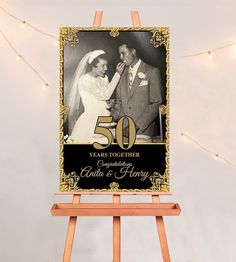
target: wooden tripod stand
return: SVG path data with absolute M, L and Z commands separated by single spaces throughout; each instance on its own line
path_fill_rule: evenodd
M 171 262 L 170 258 L 167 240 L 165 230 L 163 216 L 178 216 L 180 213 L 180 206 L 176 203 L 160 203 L 159 195 L 171 195 L 171 193 L 152 193 L 152 203 L 137 204 L 135 203 L 120 203 L 120 199 L 121 195 L 126 195 L 130 193 L 113 193 L 113 203 L 108 203 L 104 204 L 100 203 L 93 204 L 89 203 L 80 203 L 81 195 L 86 194 L 92 194 L 84 192 L 80 194 L 74 194 L 72 203 L 54 204 L 51 210 L 52 215 L 57 216 L 70 216 L 64 252 L 63 262 L 70 262 L 71 255 L 75 230 L 76 228 L 77 216 L 113 216 L 113 262 L 120 262 L 121 246 L 120 216 L 155 216 L 159 236 L 163 259 L 164 262 Z M 71 194 L 73 193 L 56 193 L 59 194 Z M 147 193 L 143 193 L 143 195 L 147 195 Z M 104 194 L 109 194 L 105 192 Z
M 164 262 L 170 262 L 170 258 L 167 240 L 165 230 L 163 216 L 176 216 L 180 214 L 180 206 L 176 203 L 160 203 L 160 195 L 171 195 L 171 193 L 167 193 L 159 192 L 155 193 L 151 192 L 137 193 L 130 192 L 130 193 L 113 192 L 109 193 L 106 192 L 102 193 L 93 193 L 96 194 L 113 194 L 113 203 L 98 203 L 94 204 L 88 203 L 80 203 L 81 196 L 87 194 L 92 194 L 87 192 L 82 192 L 78 193 L 56 193 L 59 194 L 73 194 L 73 202 L 71 203 L 54 204 L 51 210 L 52 215 L 57 216 L 70 216 L 63 258 L 63 262 L 70 262 L 76 225 L 78 216 L 113 216 L 113 262 L 120 262 L 121 256 L 121 232 L 120 228 L 121 224 L 121 216 L 155 216 L 160 242 L 161 249 Z M 152 195 L 152 203 L 121 203 L 121 195 L 135 195 L 133 194 L 144 195 Z M 102 19 L 103 11 L 96 11 L 93 27 L 100 27 Z M 132 11 L 131 14 L 134 27 L 140 27 L 140 23 L 139 16 L 137 11 Z

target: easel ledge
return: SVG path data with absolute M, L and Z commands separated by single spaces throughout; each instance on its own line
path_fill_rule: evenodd
M 52 205 L 54 206 L 51 209 L 51 214 L 54 216 L 112 216 L 114 217 L 127 216 L 178 216 L 181 210 L 177 203 L 115 203 L 82 203 L 78 204 L 68 203 L 60 203 Z

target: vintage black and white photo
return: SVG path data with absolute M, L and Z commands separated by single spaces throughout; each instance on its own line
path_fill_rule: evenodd
M 143 31 L 139 32 L 119 32 L 119 36 L 115 37 L 110 36 L 109 32 L 100 31 L 98 32 L 80 32 L 80 43 L 75 48 L 66 47 L 64 51 L 65 71 L 64 100 L 64 104 L 68 109 L 68 114 L 65 114 L 64 122 L 65 142 L 91 143 L 98 141 L 106 143 L 107 139 L 105 136 L 94 133 L 97 122 L 98 116 L 112 116 L 112 122 L 105 124 L 111 131 L 115 140 L 115 128 L 117 123 L 122 116 L 130 116 L 134 122 L 136 130 L 136 142 L 163 142 L 163 136 L 165 124 L 163 118 L 159 113 L 160 107 L 166 103 L 166 52 L 164 48 L 156 48 L 150 44 L 150 37 L 151 33 Z M 129 137 L 128 127 L 125 123 L 123 126 L 123 135 L 124 139 Z

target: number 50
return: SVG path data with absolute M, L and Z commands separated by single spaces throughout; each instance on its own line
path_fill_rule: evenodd
M 136 128 L 133 119 L 128 116 L 123 116 L 118 122 L 116 128 L 116 139 L 118 144 L 122 149 L 127 150 L 131 148 L 134 145 L 136 137 Z M 109 129 L 105 127 L 99 126 L 100 123 L 111 123 L 112 121 L 112 117 L 110 116 L 99 116 L 97 122 L 96 127 L 94 133 L 97 134 L 104 135 L 108 140 L 108 144 L 104 145 L 100 144 L 101 143 L 95 142 L 93 143 L 93 147 L 96 149 L 104 149 L 108 147 L 112 142 L 113 138 L 112 132 Z M 128 122 L 129 132 L 128 139 L 128 143 L 127 147 L 124 146 L 123 137 L 123 133 L 124 121 L 126 118 Z

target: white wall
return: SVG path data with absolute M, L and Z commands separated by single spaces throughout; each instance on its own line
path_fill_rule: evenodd
M 46 31 L 56 35 L 60 26 L 91 26 L 95 10 L 100 9 L 104 10 L 103 26 L 131 26 L 130 9 L 139 9 L 142 26 L 171 26 L 171 177 L 172 197 L 162 197 L 163 201 L 178 201 L 183 209 L 180 217 L 165 218 L 172 261 L 177 262 L 236 262 L 235 246 L 236 240 L 235 206 L 234 202 L 236 195 L 236 169 L 212 158 L 212 156 L 202 151 L 196 146 L 183 140 L 180 136 L 180 131 L 185 131 L 211 149 L 236 162 L 236 144 L 235 140 L 236 128 L 235 116 L 236 110 L 235 68 L 236 62 L 236 51 L 230 48 L 217 52 L 211 62 L 204 56 L 182 60 L 181 56 L 236 41 L 236 2 L 232 0 L 164 1 L 147 0 L 143 1 L 71 1 L 55 1 L 11 0 L 1 1 L 1 5 L 18 16 Z M 59 177 L 58 118 L 59 94 L 58 78 L 59 64 L 58 49 L 49 38 L 42 36 L 27 28 L 22 30 L 18 23 L 0 11 L 1 28 L 18 49 L 47 79 L 51 85 L 50 90 L 44 92 L 36 76 L 21 61 L 17 62 L 14 55 L 4 40 L 0 38 L 0 58 L 1 94 L 0 98 L 1 134 L 1 151 L 0 240 L 0 262 L 61 262 L 68 219 L 50 216 L 50 208 L 54 202 L 70 201 L 71 197 L 53 196 L 54 192 L 58 191 Z M 80 218 L 73 252 L 72 261 L 91 262 L 104 262 L 112 260 L 112 218 Z M 128 262 L 161 261 L 161 257 L 154 218 L 123 218 L 122 223 L 122 261 Z M 83 202 L 112 201 L 110 196 L 88 196 L 83 198 Z M 123 201 L 150 201 L 150 197 L 123 197 Z

